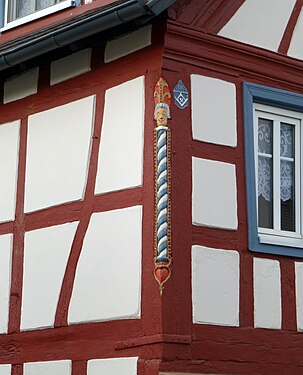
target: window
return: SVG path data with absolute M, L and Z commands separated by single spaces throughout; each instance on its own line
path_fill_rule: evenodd
M 81 1 L 77 0 L 76 1 L 72 0 L 5 0 L 4 18 L 2 31 L 12 28 L 39 18 L 66 8 L 72 6 L 81 4 Z
M 300 172 L 300 131 L 302 114 L 285 110 L 280 110 L 273 107 L 255 104 L 254 109 L 255 119 L 254 117 L 255 149 L 256 186 L 259 242 L 280 244 L 282 240 L 291 245 L 292 244 L 296 245 L 295 238 L 301 241 L 300 204 L 300 187 L 301 183 Z
M 246 170 L 248 219 L 249 229 L 249 249 L 253 251 L 303 257 L 303 239 L 302 200 L 303 182 L 302 178 L 303 132 L 303 96 L 297 94 L 246 83 L 244 87 L 244 110 Z

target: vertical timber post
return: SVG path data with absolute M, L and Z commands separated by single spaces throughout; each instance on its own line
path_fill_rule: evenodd
M 168 126 L 168 119 L 170 119 L 170 113 L 171 93 L 167 82 L 161 76 L 155 85 L 154 96 L 154 100 L 155 104 L 154 117 L 156 121 L 154 148 L 155 148 L 155 234 L 155 256 L 154 260 L 155 264 L 154 275 L 159 285 L 161 296 L 163 292 L 164 285 L 170 277 L 171 273 L 170 267 L 172 262 L 171 249 L 170 216 L 170 208 L 171 204 L 170 199 L 170 130 Z

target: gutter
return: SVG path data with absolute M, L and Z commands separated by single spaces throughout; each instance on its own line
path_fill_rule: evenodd
M 65 25 L 44 35 L 37 37 L 33 33 L 33 38 L 12 47 L 12 46 L 2 52 L 0 58 L 0 71 L 13 67 L 41 55 L 52 51 L 58 48 L 66 46 L 82 39 L 126 23 L 143 18 L 152 18 L 156 16 L 173 4 L 176 0 L 143 0 L 128 0 L 114 4 L 112 7 L 106 7 L 104 10 L 100 9 L 100 12 L 78 19 Z

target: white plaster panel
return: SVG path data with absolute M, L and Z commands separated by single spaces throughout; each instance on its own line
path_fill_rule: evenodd
M 237 143 L 236 116 L 236 88 L 234 84 L 218 79 L 197 75 L 191 75 L 192 105 L 192 123 L 193 139 L 207 142 L 235 147 Z
M 24 265 L 21 322 L 21 329 L 26 330 L 45 327 L 52 327 L 54 323 L 55 315 L 62 283 L 67 263 L 78 222 L 65 224 L 32 231 L 26 232 L 25 237 Z
M 296 290 L 296 300 L 297 324 L 297 328 L 299 331 L 303 331 L 303 263 L 301 262 L 295 262 L 295 270 Z
M 208 160 L 204 159 L 192 158 L 193 187 L 192 202 L 192 214 L 193 224 L 214 227 L 236 230 L 238 225 L 237 212 L 237 201 L 236 174 L 235 165 L 227 163 Z
M 254 258 L 254 326 L 257 328 L 281 329 L 281 291 L 280 268 L 279 261 L 259 258 Z
M 72 323 L 92 321 L 103 321 L 108 320 L 140 317 L 141 271 L 141 237 L 142 215 L 140 206 L 106 212 L 93 214 L 86 234 L 77 268 L 69 310 L 68 321 Z
M 13 122 L 0 125 L 0 176 L 1 180 L 0 187 L 0 222 L 11 220 L 15 218 L 16 193 L 17 187 L 18 161 L 19 137 L 20 121 Z
M 127 358 L 119 358 L 101 359 L 89 360 L 87 366 L 87 375 L 122 375 L 120 374 L 127 375 L 137 375 L 137 357 L 129 357 Z
M 303 11 L 302 9 L 293 33 L 291 41 L 287 54 L 292 57 L 300 59 L 303 59 Z
M 11 375 L 11 364 L 0 364 L 0 375 Z
M 38 87 L 39 68 L 35 68 L 14 76 L 5 81 L 4 86 L 4 94 L 3 103 L 7 103 L 18 100 L 37 93 Z
M 33 211 L 62 203 L 81 199 L 84 192 L 87 174 L 89 156 L 91 141 L 94 110 L 94 95 L 83 99 L 42 112 L 36 114 L 29 117 L 28 134 L 27 157 L 26 177 L 25 186 L 25 212 Z
M 82 50 L 70 55 L 52 62 L 51 64 L 50 79 L 50 84 L 53 85 L 62 82 L 80 75 L 90 71 L 91 69 L 91 48 Z
M 10 290 L 11 280 L 12 246 L 12 242 L 13 236 L 10 234 L 6 235 L 1 235 L 0 238 L 0 333 L 7 333 L 8 326 L 9 308 Z M 0 369 L 0 375 L 2 375 L 1 372 L 1 366 Z
M 71 361 L 69 360 L 60 360 L 58 361 L 33 362 L 25 363 L 24 364 L 24 375 L 55 375 L 53 374 L 60 375 L 70 375 L 71 373 Z
M 138 77 L 106 91 L 105 100 L 105 105 L 102 129 L 95 193 L 101 193 L 118 190 L 141 185 L 142 181 L 143 149 L 144 104 L 144 77 Z
M 193 246 L 192 251 L 192 291 L 193 313 L 193 322 L 200 324 L 210 324 L 228 326 L 239 326 L 239 255 L 237 251 L 216 249 L 199 246 Z
M 231 19 L 221 30 L 218 34 L 222 36 L 248 44 L 258 46 L 270 50 L 277 51 L 286 27 L 292 11 L 295 4 L 296 0 L 285 0 L 281 1 L 273 0 L 246 0 L 243 4 Z
M 139 50 L 150 45 L 151 45 L 151 29 L 152 31 L 151 24 L 140 29 L 128 34 L 113 40 L 107 42 L 104 55 L 104 59 L 105 63 L 107 63 L 127 55 Z

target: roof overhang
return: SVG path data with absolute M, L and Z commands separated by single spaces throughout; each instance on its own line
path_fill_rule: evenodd
M 132 21 L 137 21 L 141 23 L 147 22 L 165 10 L 171 5 L 177 1 L 175 0 L 120 0 L 94 10 L 86 12 L 62 23 L 48 27 L 31 34 L 16 39 L 10 42 L 0 45 L 0 71 L 17 66 L 44 54 L 69 45 L 104 31 L 106 31 Z

